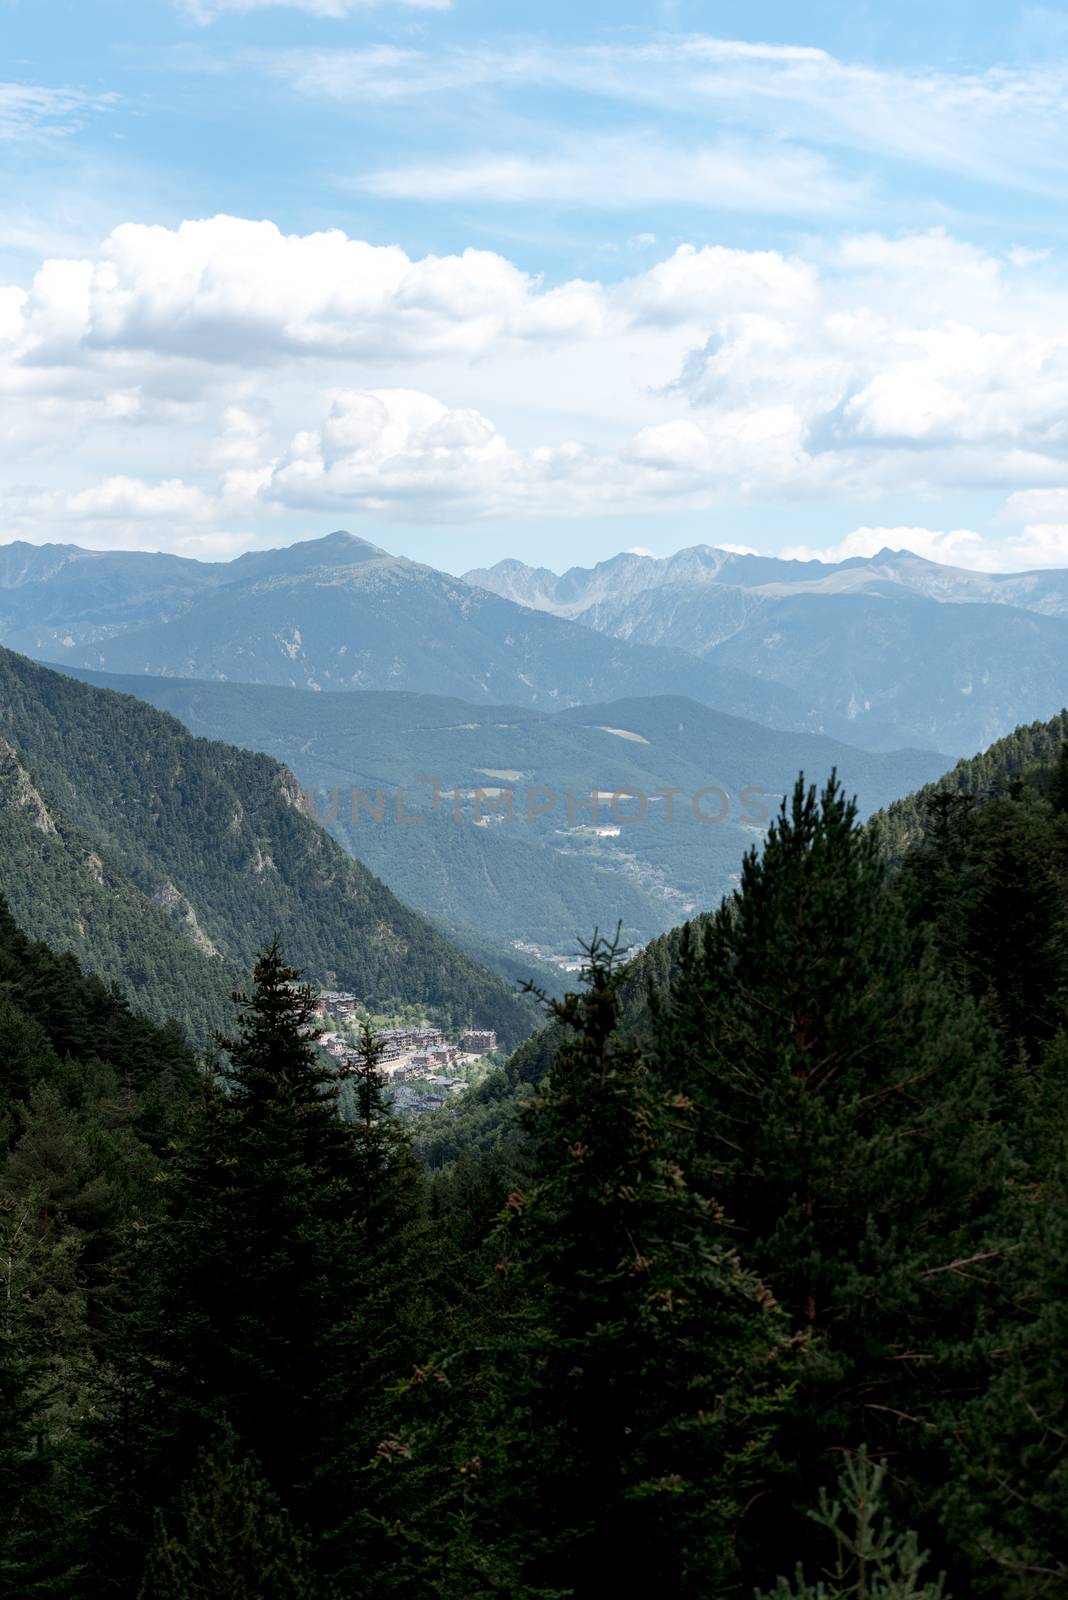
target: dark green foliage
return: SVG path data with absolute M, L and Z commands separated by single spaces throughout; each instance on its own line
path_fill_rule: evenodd
M 1013 1315 L 998 1326 L 994 1380 L 963 1412 L 951 1445 L 943 1512 L 955 1542 L 975 1554 L 971 1593 L 1007 1600 L 1050 1600 L 1068 1590 L 1068 1449 L 1066 1445 L 1065 1402 L 1068 1385 L 1068 1039 L 1062 1034 L 1046 1049 L 1037 1065 L 1018 1064 L 1015 1074 L 1017 1142 L 1027 1159 L 1027 1182 L 1021 1189 L 1022 1247 L 1012 1258 Z
M 11 1288 L 10 1266 L 0 1282 L 6 1300 L 0 1303 L 0 1595 L 5 1600 L 25 1600 L 64 1591 L 53 1584 L 62 1576 L 63 1537 L 55 1522 L 61 1507 L 52 1452 L 40 1448 L 37 1442 L 46 1429 L 45 1364 L 33 1355 L 33 1342 L 23 1324 L 18 1303 L 13 1307 L 7 1298 Z M 8 1207 L 0 1205 L 0 1245 L 9 1251 L 20 1217 Z
M 196 1078 L 195 1061 L 180 1035 L 132 1014 L 124 998 L 80 971 L 75 960 L 25 938 L 0 900 L 0 1336 L 0 1594 L 17 1599 L 85 1593 L 88 1508 L 84 1472 L 89 1419 L 101 1399 L 110 1320 L 122 1271 L 125 1230 L 153 1208 L 151 1178 L 160 1148 Z
M 1068 1196 L 1068 815 L 1064 812 L 1062 742 L 1030 730 L 1020 749 L 990 755 L 986 786 L 928 794 L 909 848 L 895 856 L 832 782 L 820 796 L 800 783 L 727 905 L 619 969 L 617 949 L 592 941 L 582 993 L 551 1002 L 551 1024 L 472 1094 L 416 1128 L 429 1176 L 382 1095 L 379 1040 L 365 1027 L 355 1061 L 339 1068 L 316 1046 L 312 996 L 275 944 L 262 953 L 213 1077 L 202 1078 L 179 1034 L 133 1016 L 124 998 L 24 935 L 0 906 L 0 1059 L 4 1146 L 0 1177 L 0 1594 L 79 1600 L 287 1594 L 344 1600 L 593 1600 L 605 1593 L 800 1600 L 934 1600 L 943 1592 L 972 1600 L 1053 1600 L 1067 1588 Z
M 42 1064 L 52 1056 L 105 1061 L 126 1082 L 141 1091 L 163 1070 L 188 1079 L 195 1069 L 192 1053 L 178 1028 L 159 1026 L 133 1011 L 123 995 L 94 976 L 83 972 L 72 956 L 56 954 L 47 944 L 29 939 L 18 926 L 6 902 L 0 896 L 0 996 L 23 1020 L 6 1011 L 10 1023 L 1 1036 L 6 1047 L 2 1059 L 4 1093 L 21 1100 L 37 1075 L 28 1064 L 27 1051 L 32 1058 L 34 1038 L 40 1041 Z
M 310 1561 L 307 1544 L 297 1536 L 286 1513 L 249 1456 L 241 1454 L 234 1431 L 223 1426 L 216 1444 L 203 1450 L 173 1512 L 157 1516 L 155 1538 L 138 1600 L 327 1600 Z
M 513 1046 L 529 1033 L 535 1014 L 510 985 L 486 972 L 350 857 L 307 814 L 306 801 L 292 773 L 267 756 L 193 737 L 174 719 L 128 696 L 82 684 L 0 649 L 0 894 L 7 894 L 21 926 L 116 982 L 159 1021 L 174 1014 L 199 1042 L 225 1021 L 231 991 L 249 969 L 266 932 L 275 928 L 301 965 L 321 982 L 329 973 L 372 1005 L 402 1000 L 428 1007 L 449 1024 L 484 1023 Z
M 742 1264 L 720 1207 L 695 1186 L 698 1130 L 693 1104 L 645 1066 L 639 1050 L 620 1041 L 613 948 L 595 938 L 589 950 L 585 994 L 552 1004 L 553 1015 L 574 1037 L 557 1055 L 549 1081 L 526 1115 L 534 1149 L 534 1178 L 529 1194 L 515 1196 L 493 1246 L 527 1313 L 506 1379 L 507 1410 L 536 1424 L 516 1441 L 521 1491 L 504 1523 L 532 1540 L 537 1581 L 584 1596 L 623 1591 L 637 1569 L 666 1592 L 727 1593 L 734 1575 L 733 1537 L 746 1499 L 762 1476 L 769 1425 L 784 1394 L 786 1327 L 767 1288 Z
M 875 821 L 888 853 L 898 859 L 907 848 L 923 838 L 928 831 L 928 806 L 933 797 L 941 793 L 982 798 L 1007 792 L 1013 780 L 1034 769 L 1063 771 L 1063 753 L 1068 737 L 1068 709 L 1047 721 L 1020 726 L 976 756 L 962 760 L 941 779 L 890 805 Z
M 1009 1160 L 996 1126 L 998 1057 L 990 1029 L 972 1006 L 943 981 L 924 933 L 910 930 L 885 877 L 878 849 L 833 780 L 820 798 L 800 783 L 769 835 L 764 851 L 746 858 L 740 890 L 685 953 L 669 1006 L 662 1010 L 656 1045 L 659 1077 L 697 1103 L 702 1190 L 720 1201 L 737 1226 L 741 1251 L 812 1341 L 780 1446 L 799 1480 L 766 1497 L 751 1534 L 764 1559 L 790 1500 L 825 1469 L 821 1453 L 864 1441 L 895 1455 L 930 1492 L 940 1472 L 937 1443 L 943 1397 L 983 1381 L 971 1370 L 983 1320 L 998 1308 L 1004 1256 L 997 1221 Z M 954 1265 L 977 1255 L 989 1256 L 981 1283 Z
M 904 888 L 916 918 L 931 927 L 943 963 L 960 984 L 984 1004 L 1010 1056 L 1019 1046 L 1032 1060 L 1054 1035 L 1063 1011 L 1068 952 L 1065 887 L 1065 829 L 1039 788 L 1014 778 L 1010 791 L 991 795 L 977 807 L 974 797 L 941 792 L 929 797 L 925 832 L 904 861 Z
M 267 1480 L 302 1526 L 336 1536 L 330 1559 L 346 1570 L 366 1564 L 373 1531 L 351 1497 L 350 1480 L 377 1443 L 386 1388 L 407 1363 L 421 1187 L 405 1134 L 385 1113 L 375 1078 L 376 1042 L 370 1034 L 356 1122 L 344 1122 L 338 1113 L 338 1080 L 315 1044 L 314 997 L 274 944 L 257 960 L 253 991 L 235 997 L 242 1009 L 237 1037 L 224 1042 L 226 1087 L 209 1086 L 170 1177 L 167 1213 L 150 1267 L 148 1338 L 153 1420 L 141 1447 L 149 1474 L 141 1493 L 157 1503 L 220 1418 L 225 1418 L 261 1464 Z
M 257 963 L 252 994 L 235 996 L 242 1009 L 238 1035 L 225 1043 L 227 1087 L 208 1086 L 184 1150 L 168 1178 L 168 1213 L 157 1248 L 161 1270 L 154 1315 L 160 1410 L 165 1409 L 171 1437 L 155 1447 L 166 1450 L 168 1475 L 206 1436 L 214 1419 L 226 1416 L 292 1509 L 309 1496 L 333 1408 L 330 1384 L 357 1346 L 339 1347 L 339 1332 L 349 1319 L 358 1265 L 355 1231 L 361 1171 L 352 1130 L 337 1115 L 336 1081 L 314 1043 L 314 998 L 273 944 Z
M 413 1502 L 428 1500 L 454 1536 L 437 1558 L 416 1513 L 402 1523 L 401 1538 L 449 1576 L 438 1593 L 476 1597 L 496 1593 L 502 1584 L 522 1597 L 627 1593 L 636 1576 L 668 1593 L 735 1594 L 734 1533 L 766 1463 L 768 1438 L 789 1387 L 792 1361 L 784 1322 L 769 1291 L 740 1261 L 722 1211 L 693 1187 L 694 1131 L 691 1106 L 648 1074 L 637 1050 L 621 1041 L 613 948 L 596 939 L 590 946 L 586 990 L 552 1006 L 569 1039 L 526 1115 L 533 1156 L 529 1188 L 510 1194 L 483 1255 L 492 1282 L 482 1290 L 483 1321 L 421 1373 L 407 1391 L 418 1422 L 396 1440 L 395 1477 L 414 1477 Z M 433 1460 L 452 1461 L 452 1483 L 434 1478 Z
M 846 1461 L 833 1497 L 821 1488 L 818 1509 L 809 1512 L 809 1518 L 829 1536 L 827 1557 L 821 1567 L 829 1581 L 807 1582 L 800 1569 L 793 1584 L 781 1579 L 775 1589 L 759 1600 L 944 1600 L 943 1580 L 926 1581 L 923 1574 L 928 1562 L 913 1532 L 897 1533 L 883 1515 L 881 1500 L 887 1467 L 874 1464 L 863 1447 Z

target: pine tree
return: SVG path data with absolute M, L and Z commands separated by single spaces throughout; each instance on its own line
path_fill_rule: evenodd
M 739 892 L 710 922 L 702 946 L 686 950 L 670 1006 L 661 1011 L 655 1052 L 662 1081 L 695 1100 L 699 1121 L 700 1189 L 720 1202 L 738 1229 L 739 1248 L 810 1341 L 802 1379 L 779 1440 L 794 1469 L 794 1485 L 769 1483 L 749 1532 L 754 1545 L 771 1551 L 778 1540 L 804 1537 L 786 1518 L 784 1501 L 804 1502 L 824 1451 L 865 1443 L 896 1451 L 901 1477 L 912 1475 L 928 1503 L 941 1470 L 937 1443 L 955 1408 L 986 1382 L 976 1344 L 983 1321 L 996 1308 L 1011 1239 L 1001 1233 L 1006 1156 L 996 1125 L 998 1060 L 993 1038 L 973 1006 L 946 984 L 923 934 L 910 929 L 886 878 L 877 840 L 859 824 L 834 778 L 820 798 L 800 781 L 758 853 L 746 857 Z
M 371 1093 L 366 1122 L 346 1123 L 338 1113 L 338 1076 L 316 1044 L 315 997 L 273 944 L 257 961 L 253 991 L 234 997 L 242 1008 L 237 1035 L 225 1041 L 226 1084 L 208 1084 L 194 1127 L 171 1178 L 168 1214 L 158 1245 L 158 1285 L 150 1298 L 146 1343 L 153 1356 L 153 1383 L 167 1419 L 150 1444 L 155 1467 L 142 1493 L 158 1506 L 219 1418 L 225 1417 L 299 1524 L 334 1542 L 322 1559 L 355 1570 L 365 1563 L 360 1541 L 370 1537 L 353 1478 L 373 1452 L 383 1396 L 407 1362 L 406 1226 L 420 1206 L 420 1184 L 407 1141 Z
M 790 1364 L 780 1318 L 766 1289 L 740 1262 L 721 1212 L 691 1187 L 692 1107 L 646 1072 L 639 1054 L 619 1040 L 615 947 L 595 937 L 587 952 L 586 992 L 550 1006 L 571 1035 L 526 1121 L 535 1149 L 531 1189 L 511 1195 L 489 1247 L 496 1287 L 488 1290 L 489 1310 L 467 1380 L 475 1418 L 455 1437 L 452 1470 L 459 1497 L 447 1516 L 456 1534 L 449 1555 L 450 1595 L 488 1595 L 504 1585 L 516 1596 L 632 1593 L 639 1582 L 666 1593 L 716 1595 L 735 1592 L 733 1537 L 743 1502 L 760 1475 L 770 1421 L 779 1407 Z M 444 1407 L 463 1380 L 465 1357 L 458 1351 L 421 1375 L 419 1390 Z
M 834 1496 L 821 1489 L 818 1509 L 808 1513 L 811 1521 L 829 1535 L 830 1550 L 822 1565 L 828 1581 L 807 1582 L 799 1567 L 794 1584 L 781 1579 L 775 1589 L 760 1600 L 946 1600 L 942 1579 L 927 1582 L 922 1575 L 928 1561 L 913 1532 L 897 1533 L 883 1514 L 881 1504 L 886 1473 L 885 1465 L 871 1462 L 864 1447 L 846 1459 Z
M 74 1509 L 64 1501 L 64 1449 L 56 1434 L 51 1413 L 55 1376 L 46 1342 L 33 1313 L 31 1294 L 50 1264 L 42 1262 L 35 1207 L 29 1198 L 0 1194 L 0 1600 L 39 1600 L 68 1593 L 78 1565 L 70 1544 L 76 1531 Z
M 962 1411 L 950 1442 L 943 1495 L 944 1514 L 956 1545 L 968 1553 L 971 1565 L 967 1593 L 999 1600 L 1049 1600 L 1068 1592 L 1068 1429 L 1064 1418 L 1068 1382 L 1068 1038 L 1060 1037 L 1049 1046 L 1038 1068 L 1016 1075 L 1021 1104 L 1016 1110 L 1019 1145 L 1027 1158 L 1026 1181 L 1019 1185 L 1023 1224 L 1019 1249 L 1011 1256 L 1012 1301 L 992 1332 L 993 1372 L 989 1385 Z
M 357 1049 L 354 1053 L 355 1058 L 346 1070 L 353 1085 L 353 1096 L 356 1120 L 366 1132 L 383 1121 L 386 1111 L 380 1062 L 384 1053 L 384 1045 L 369 1021 L 365 1017 L 361 1022 Z
M 273 944 L 257 961 L 252 993 L 234 995 L 241 1010 L 237 1036 L 223 1041 L 227 1082 L 207 1084 L 189 1138 L 170 1175 L 168 1214 L 157 1243 L 159 1274 L 146 1330 L 169 1422 L 156 1442 L 162 1482 L 152 1493 L 159 1504 L 174 1462 L 188 1472 L 195 1450 L 224 1416 L 261 1462 L 269 1482 L 295 1510 L 311 1508 L 313 1481 L 336 1424 L 335 1384 L 342 1381 L 346 1360 L 357 1360 L 355 1344 L 343 1336 L 355 1312 L 357 1265 L 354 1249 L 359 1173 L 353 1134 L 338 1116 L 336 1078 L 315 1044 L 315 997 Z
M 327 1600 L 315 1574 L 306 1543 L 298 1537 L 289 1518 L 250 1456 L 242 1454 L 232 1429 L 222 1425 L 215 1443 L 201 1451 L 190 1480 L 184 1485 L 173 1513 L 157 1513 L 154 1538 L 138 1600 Z
M 398 1510 L 388 1484 L 372 1467 L 383 1460 L 396 1424 L 396 1391 L 426 1340 L 426 1329 L 442 1311 L 442 1262 L 436 1261 L 425 1209 L 423 1175 L 406 1130 L 390 1112 L 380 1068 L 384 1045 L 366 1020 L 362 1025 L 357 1050 L 347 1069 L 353 1084 L 354 1194 L 357 1202 L 350 1245 L 358 1266 L 358 1405 L 353 1406 L 338 1454 L 331 1458 L 318 1488 L 326 1523 L 337 1529 L 336 1547 L 347 1555 L 335 1565 L 347 1595 L 373 1597 L 383 1593 L 384 1572 L 393 1561 L 392 1532 Z

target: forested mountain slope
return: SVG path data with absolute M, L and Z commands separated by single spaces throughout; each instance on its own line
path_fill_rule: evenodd
M 951 852 L 946 877 L 969 902 L 957 906 L 963 922 L 1003 879 L 1007 888 L 1016 870 L 1020 897 L 1004 928 L 1007 967 L 1016 972 L 1020 960 L 1008 954 L 1019 941 L 1018 919 L 1027 905 L 1034 881 L 1058 870 L 1062 879 L 1060 889 L 1043 891 L 1061 900 L 1058 916 L 1068 926 L 1068 865 L 1055 821 L 1068 798 L 1068 711 L 1048 721 L 1023 725 L 976 756 L 963 760 L 940 778 L 873 815 L 870 825 L 899 880 L 915 884 L 915 876 L 941 852 Z M 502 1144 L 515 1151 L 515 1111 L 524 1099 L 524 1086 L 543 1080 L 564 1037 L 558 1024 L 551 1023 L 535 1032 L 510 1058 L 503 1070 L 457 1106 L 447 1107 L 425 1119 L 416 1135 L 425 1158 L 433 1166 L 448 1164 L 470 1147 L 490 1149 Z M 651 1026 L 650 995 L 665 999 L 677 974 L 683 947 L 700 942 L 712 908 L 703 916 L 666 932 L 620 970 L 619 990 L 622 1024 L 629 1037 L 643 1037 Z M 921 913 L 933 921 L 936 914 L 933 899 L 920 896 Z M 1046 847 L 1037 845 L 1044 825 L 1038 820 L 1052 811 Z M 1049 978 L 1049 962 L 1036 956 L 1035 971 Z M 1017 982 L 1031 994 L 1036 983 L 1020 972 Z M 962 797 L 964 804 L 947 808 L 940 796 Z M 987 852 L 1005 854 L 995 867 Z M 1024 851 L 1013 867 L 1012 849 Z
M 839 770 L 866 814 L 942 772 L 945 758 L 923 751 L 867 753 L 815 734 L 777 731 L 677 696 L 644 696 L 547 713 L 520 706 L 487 707 L 443 696 L 367 691 L 337 696 L 272 686 L 102 675 L 72 669 L 77 676 L 136 695 L 179 717 L 192 732 L 262 750 L 284 762 L 315 795 L 323 825 L 404 899 L 452 933 L 537 945 L 550 954 L 572 954 L 578 931 L 621 922 L 626 940 L 640 944 L 722 898 L 761 822 L 789 789 L 797 770 Z M 637 823 L 615 821 L 610 796 L 629 789 L 617 810 Z M 589 803 L 594 791 L 602 796 L 595 819 Z M 677 791 L 669 809 L 664 786 Z
M 978 798 L 1007 793 L 1013 781 L 1031 772 L 1051 774 L 1055 772 L 1068 739 L 1068 711 L 1063 711 L 1049 721 L 1022 725 L 975 756 L 963 759 L 937 781 L 891 803 L 874 821 L 884 832 L 890 849 L 896 854 L 922 837 L 930 805 L 937 794 L 948 794 Z
M 661 940 L 610 984 L 602 950 L 591 965 L 589 998 L 555 1010 L 555 1021 L 513 1056 L 507 1074 L 419 1130 L 429 1159 L 453 1164 L 441 1181 L 441 1205 L 459 1216 L 494 1193 L 520 1216 L 500 1226 L 493 1242 L 520 1241 L 552 1171 L 572 1196 L 599 1194 L 595 1178 L 625 1146 L 625 1126 L 584 1120 L 578 1061 L 601 1082 L 632 1069 L 649 1094 L 643 1131 L 666 1106 L 691 1140 L 686 1179 L 726 1217 L 742 1263 L 753 1263 L 799 1339 L 798 1383 L 775 1435 L 780 1455 L 763 1470 L 734 1548 L 750 1583 L 723 1590 L 793 1600 L 816 1593 L 798 1577 L 765 1590 L 774 1569 L 841 1572 L 844 1595 L 865 1593 L 857 1566 L 842 1554 L 865 1495 L 921 1531 L 914 1544 L 885 1545 L 885 1594 L 1054 1600 L 1068 1582 L 1062 1414 L 1067 1377 L 1063 1264 L 1068 1225 L 1068 746 L 1065 714 L 1018 732 L 895 810 L 916 831 L 888 867 L 880 827 L 859 828 L 839 792 L 795 793 L 765 845 L 748 859 L 739 893 L 717 914 Z M 619 1188 L 620 1228 L 633 1227 L 635 1191 Z M 880 1457 L 894 1461 L 892 1473 L 869 1472 Z M 813 1518 L 815 1485 L 829 1497 Z
M 397 1000 L 428 1006 L 457 1022 L 483 1021 L 515 1044 L 528 1032 L 528 1009 L 509 987 L 469 959 L 349 856 L 305 812 L 305 799 L 293 775 L 269 757 L 192 737 L 178 721 L 130 697 L 76 682 L 6 651 L 0 651 L 0 793 L 0 886 L 26 930 L 62 949 L 74 949 L 96 972 L 121 982 L 154 1015 L 176 1014 L 200 1037 L 217 1022 L 237 973 L 247 971 L 258 945 L 276 931 L 314 979 L 342 984 L 375 1003 Z
M 552 1006 L 552 1026 L 436 1129 L 438 1170 L 428 1179 L 379 1091 L 373 1037 L 357 1067 L 349 1122 L 337 1115 L 337 1079 L 313 1044 L 314 1000 L 274 944 L 259 956 L 227 1048 L 226 1076 L 191 1096 L 191 1060 L 174 1034 L 156 1034 L 80 978 L 71 960 L 30 948 L 0 911 L 5 1130 L 0 1173 L 0 1390 L 9 1424 L 0 1442 L 0 1560 L 13 1594 L 103 1600 L 249 1592 L 303 1600 L 490 1600 L 505 1585 L 515 1600 L 629 1594 L 636 1574 L 665 1595 L 804 1600 L 829 1572 L 844 1600 L 1060 1600 L 1068 1580 L 1063 1404 L 1068 1375 L 1064 1267 L 1068 1222 L 1068 763 L 1052 729 L 1023 740 L 1048 753 L 980 796 L 934 792 L 924 833 L 895 865 L 836 785 L 796 786 L 726 904 L 616 972 L 617 953 L 593 939 L 581 991 Z M 100 1060 L 64 1059 L 59 1021 L 71 1014 Z

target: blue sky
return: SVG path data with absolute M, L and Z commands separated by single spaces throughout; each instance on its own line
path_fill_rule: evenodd
M 175 550 L 211 559 L 344 527 L 455 571 L 511 554 L 557 567 L 638 546 L 662 553 L 699 541 L 840 556 L 891 543 L 971 566 L 1068 564 L 1068 162 L 1068 8 L 945 0 L 940 4 L 514 4 L 331 0 L 0 0 L 0 537 Z

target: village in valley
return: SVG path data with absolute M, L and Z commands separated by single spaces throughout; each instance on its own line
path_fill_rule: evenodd
M 458 1042 L 449 1042 L 442 1027 L 426 1022 L 374 1027 L 375 1036 L 383 1049 L 377 1065 L 394 1110 L 415 1113 L 436 1108 L 477 1081 L 485 1074 L 489 1058 L 498 1048 L 497 1034 L 491 1029 L 469 1027 L 460 1034 Z M 344 1069 L 354 1067 L 360 1059 L 355 1041 L 361 1024 L 369 1016 L 354 993 L 326 990 L 319 995 L 318 1014 L 324 1028 L 318 1042 Z

